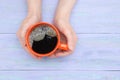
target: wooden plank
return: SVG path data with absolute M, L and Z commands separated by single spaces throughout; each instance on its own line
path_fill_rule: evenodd
M 0 74 L 0 80 L 120 80 L 120 72 L 118 71 L 1 71 Z
M 120 33 L 120 15 L 119 17 L 120 11 L 120 1 L 118 0 L 112 0 L 108 1 L 102 0 L 90 0 L 92 1 L 86 0 L 77 0 L 76 6 L 72 12 L 71 21 L 71 23 L 73 27 L 77 33 Z M 27 11 L 26 1 L 24 0 L 0 0 L 0 22 L 1 26 L 0 33 L 16 33 L 22 21 L 26 15 Z M 53 18 L 54 12 L 57 5 L 57 0 L 53 0 L 51 3 L 51 0 L 43 0 L 43 9 L 42 7 L 43 15 L 43 21 L 51 22 Z
M 120 34 L 78 34 L 79 39 L 77 45 L 75 52 L 71 55 L 67 57 L 62 58 L 58 58 L 54 59 L 45 58 L 41 60 L 38 60 L 34 58 L 30 55 L 24 51 L 19 42 L 15 34 L 0 34 L 0 70 L 120 70 L 120 58 L 119 54 L 120 50 Z M 68 65 L 70 66 L 65 66 Z

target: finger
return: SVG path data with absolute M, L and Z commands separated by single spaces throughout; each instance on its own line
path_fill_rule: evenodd
M 24 40 L 25 36 L 24 32 L 20 30 L 20 31 L 17 32 L 17 36 L 20 41 L 20 42 L 22 45 L 25 44 L 25 38 Z
M 28 53 L 29 51 L 23 42 L 21 38 L 18 38 L 20 42 L 20 43 L 24 49 L 25 49 Z
M 56 58 L 56 56 L 57 55 L 53 54 L 47 57 L 51 58 Z
M 25 36 L 29 26 L 31 25 L 27 24 L 23 23 L 25 24 L 22 24 L 19 30 L 20 37 L 23 41 L 24 43 L 25 41 Z
M 63 22 L 64 23 L 60 22 L 59 21 L 58 25 L 57 25 L 61 33 L 63 33 L 67 39 L 68 47 L 70 50 L 74 50 L 74 44 L 75 46 L 74 38 L 74 34 L 73 36 L 74 32 L 70 24 L 67 24 Z
M 54 54 L 47 56 L 50 58 L 56 58 L 55 52 Z
M 23 31 L 21 35 L 21 39 L 23 44 L 25 45 L 25 37 L 26 31 Z
M 47 57 L 52 58 L 56 58 L 56 56 L 57 58 L 56 53 L 61 52 L 61 50 L 55 50 L 57 51 L 53 54 Z
M 64 26 L 63 24 L 63 28 L 61 32 L 66 36 L 67 40 L 68 46 L 70 50 L 74 50 L 75 41 L 74 40 L 74 34 L 75 34 L 72 28 L 69 24 L 67 24 L 65 25 L 69 27 L 64 27 Z
M 70 50 L 73 50 L 74 48 L 74 40 L 71 32 L 65 31 L 65 33 L 64 33 L 67 39 L 68 46 Z
M 70 55 L 72 52 L 70 51 L 63 51 L 56 53 L 57 58 L 58 57 L 62 57 Z
M 26 46 L 21 38 L 19 38 L 21 44 L 24 49 L 28 51 L 28 48 L 27 50 Z

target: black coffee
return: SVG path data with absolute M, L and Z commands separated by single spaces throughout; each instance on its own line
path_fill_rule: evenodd
M 39 26 L 32 30 L 32 31 L 29 37 L 29 39 L 30 45 L 33 50 L 34 51 L 40 54 L 45 54 L 51 52 L 56 46 L 58 40 L 57 39 L 57 35 L 55 30 L 48 25 L 40 24 L 42 25 L 37 25 Z
M 41 54 L 45 54 L 52 51 L 56 46 L 57 42 L 58 41 L 56 36 L 52 37 L 47 35 L 45 35 L 44 39 L 37 41 L 33 41 L 32 45 L 32 49 L 36 52 Z

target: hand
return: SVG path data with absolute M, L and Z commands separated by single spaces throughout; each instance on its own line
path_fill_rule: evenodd
M 50 56 L 51 57 L 66 56 L 72 53 L 73 53 L 74 49 L 76 45 L 77 39 L 77 37 L 74 31 L 71 26 L 69 20 L 70 22 L 70 15 L 74 5 L 75 5 L 76 1 L 77 0 L 59 0 L 59 1 L 56 11 L 54 18 L 54 21 L 55 25 L 59 30 L 65 37 L 66 38 L 62 40 L 67 41 L 68 46 L 69 50 L 66 51 L 58 50 L 55 52 L 56 53 Z M 60 37 L 63 38 L 63 37 L 64 36 Z
M 69 50 L 65 51 L 59 50 L 55 52 L 56 53 L 50 56 L 51 58 L 64 56 L 71 55 L 69 54 L 73 53 L 74 50 L 76 45 L 77 39 L 76 33 L 74 31 L 71 26 L 69 22 L 64 20 L 55 20 L 54 23 L 55 25 L 64 36 L 61 37 L 64 39 L 67 39 L 65 40 L 64 41 L 65 43 L 67 41 L 68 46 Z M 65 35 L 65 38 L 63 38 L 64 37 Z M 62 41 L 62 42 L 63 42 L 63 41 Z
M 29 52 L 29 51 L 25 46 L 25 35 L 28 28 L 32 25 L 40 21 L 40 17 L 36 15 L 29 15 L 31 16 L 27 16 L 22 23 L 22 24 L 21 26 L 17 32 L 18 39 L 19 39 L 21 44 L 25 50 Z

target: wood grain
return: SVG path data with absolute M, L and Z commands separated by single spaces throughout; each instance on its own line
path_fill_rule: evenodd
M 115 71 L 3 71 L 5 72 L 0 72 L 0 76 L 1 74 L 0 79 L 3 80 L 17 80 L 15 79 L 20 80 L 34 80 L 32 79 L 37 80 L 120 80 L 120 76 L 119 72 Z
M 66 57 L 60 58 L 51 59 L 47 58 L 43 58 L 42 60 L 38 60 L 34 58 L 29 54 L 25 51 L 24 51 L 19 42 L 15 34 L 16 32 L 19 28 L 21 24 L 27 13 L 27 9 L 26 0 L 0 0 L 0 26 L 1 24 L 0 31 L 0 80 L 41 80 L 79 80 L 120 80 L 120 26 L 120 0 L 77 0 L 77 2 L 72 12 L 71 17 L 71 24 L 73 27 L 78 36 L 78 41 L 77 46 L 74 53 L 71 55 Z M 43 21 L 52 23 L 54 15 L 58 0 L 42 0 L 42 9 Z
M 94 0 L 77 0 L 77 2 L 72 12 L 71 19 L 71 23 L 73 27 L 77 34 L 78 33 L 120 33 L 120 15 L 119 17 L 120 11 L 120 1 L 118 0 L 109 0 L 111 1 L 97 0 L 98 1 Z M 27 13 L 26 2 L 25 0 L 9 0 L 11 1 L 5 0 L 0 0 L 0 22 L 1 26 L 0 33 L 16 33 L 16 32 L 20 26 L 20 25 L 22 21 L 25 17 Z M 43 14 L 43 21 L 48 22 L 52 22 L 56 6 L 57 6 L 57 1 L 59 0 L 53 0 L 51 3 L 51 0 L 43 0 L 42 10 Z
M 78 34 L 79 39 L 78 40 L 77 46 L 75 52 L 71 55 L 67 57 L 62 58 L 58 58 L 54 59 L 45 58 L 41 60 L 38 60 L 34 58 L 23 49 L 20 44 L 15 34 L 0 34 L 0 54 L 1 52 L 0 60 L 1 58 L 0 65 L 0 70 L 38 70 L 120 70 L 120 58 L 119 54 L 120 50 L 120 34 L 82 34 Z M 68 65 L 70 66 L 65 66 Z M 3 64 L 5 65 L 2 65 Z

